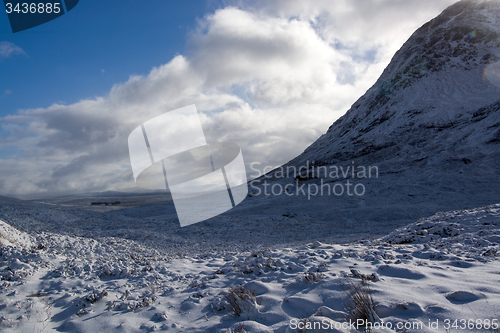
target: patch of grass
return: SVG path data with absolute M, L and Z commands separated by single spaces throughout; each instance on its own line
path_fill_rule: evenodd
M 322 273 L 318 272 L 314 273 L 309 272 L 304 275 L 304 280 L 308 283 L 317 283 L 324 279 L 324 275 Z
M 354 321 L 361 319 L 367 322 L 373 323 L 378 321 L 378 316 L 374 309 L 374 303 L 370 288 L 367 281 L 362 279 L 358 284 L 348 279 L 347 284 L 346 292 L 348 297 L 348 303 L 344 305 L 350 318 Z M 371 331 L 370 327 L 366 326 L 366 331 Z
M 255 292 L 251 290 L 246 290 L 241 286 L 236 286 L 234 287 L 230 287 L 228 291 L 223 295 L 228 302 L 232 309 L 233 314 L 238 317 L 244 312 L 248 310 L 252 310 L 256 308 L 256 301 Z

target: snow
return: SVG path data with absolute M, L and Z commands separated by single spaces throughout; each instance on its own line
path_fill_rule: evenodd
M 95 196 L 59 198 L 37 202 L 0 197 L 0 328 L 4 332 L 116 332 L 158 331 L 217 332 L 322 332 L 328 323 L 331 332 L 356 332 L 365 328 L 348 325 L 354 319 L 368 319 L 378 332 L 429 332 L 463 330 L 464 320 L 468 331 L 498 331 L 500 297 L 500 191 L 500 144 L 500 88 L 482 77 L 487 64 L 499 62 L 500 5 L 498 1 L 461 1 L 415 32 L 396 55 L 375 85 L 316 142 L 284 167 L 298 168 L 311 163 L 300 179 L 273 172 L 248 185 L 250 194 L 241 204 L 223 215 L 181 229 L 170 196 L 157 193 L 120 199 L 120 193 L 111 194 L 124 204 L 112 209 L 88 206 Z M 308 176 L 319 166 L 331 167 L 377 166 L 377 177 L 360 179 L 347 172 L 341 178 Z M 348 181 L 365 186 L 365 195 L 300 195 L 298 189 L 340 184 Z M 274 186 L 288 187 L 289 193 L 263 195 Z
M 32 242 L 31 237 L 25 233 L 20 232 L 8 224 L 0 220 L 0 247 L 7 246 L 13 246 L 30 247 Z
M 112 237 L 95 239 L 40 232 L 27 235 L 1 222 L 2 228 L 9 228 L 18 239 L 32 239 L 31 243 L 20 243 L 3 246 L 0 250 L 1 289 L 0 314 L 2 330 L 8 332 L 55 330 L 66 332 L 117 331 L 131 332 L 165 330 L 191 332 L 225 332 L 243 330 L 250 332 L 293 332 L 297 322 L 340 324 L 349 322 L 349 287 L 366 281 L 373 299 L 374 320 L 387 324 L 422 322 L 424 328 L 407 332 L 436 332 L 427 323 L 438 321 L 442 332 L 446 319 L 499 319 L 500 293 L 498 286 L 500 270 L 500 204 L 468 210 L 444 212 L 419 220 L 378 239 L 340 245 L 317 242 L 297 246 L 249 251 L 228 252 L 224 257 L 210 254 L 177 258 L 132 241 Z M 235 312 L 231 302 L 240 309 Z M 338 331 L 354 332 L 352 328 Z

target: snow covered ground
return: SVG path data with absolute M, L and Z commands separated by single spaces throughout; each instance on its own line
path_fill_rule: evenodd
M 461 1 L 418 30 L 399 51 L 377 83 L 317 141 L 286 166 L 298 169 L 313 162 L 322 167 L 377 166 L 380 174 L 373 178 L 308 176 L 315 168 L 307 167 L 297 180 L 294 176 L 279 177 L 276 170 L 256 180 L 262 182 L 249 188 L 249 197 L 229 212 L 197 224 L 180 229 L 172 200 L 148 196 L 149 204 L 141 205 L 129 198 L 123 209 L 94 211 L 82 206 L 82 197 L 63 201 L 30 202 L 0 197 L 0 224 L 0 330 L 7 332 L 127 332 L 167 330 L 174 332 L 351 332 L 364 330 L 356 320 L 368 319 L 377 332 L 500 332 L 500 208 L 498 163 L 500 155 L 500 88 L 483 77 L 489 67 L 500 62 L 498 37 L 500 6 L 498 1 Z M 366 186 L 364 195 L 299 195 L 300 187 L 319 189 L 325 182 L 332 188 L 350 180 Z M 257 194 L 267 188 L 284 189 L 278 194 Z M 416 221 L 420 217 L 459 208 L 466 209 L 441 213 Z
M 355 332 L 353 297 L 361 296 L 360 307 L 376 326 L 375 331 L 398 332 L 435 332 L 458 331 L 498 332 L 497 326 L 500 316 L 500 204 L 474 209 L 441 213 L 422 219 L 379 239 L 340 245 L 317 242 L 290 247 L 270 247 L 256 250 L 251 247 L 233 252 L 221 249 L 194 256 L 176 255 L 129 240 L 111 237 L 79 237 L 48 232 L 22 232 L 0 221 L 0 330 L 7 332 L 128 332 L 161 330 L 191 332 L 300 332 L 312 328 L 306 332 Z

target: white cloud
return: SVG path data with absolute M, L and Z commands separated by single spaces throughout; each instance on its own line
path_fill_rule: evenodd
M 13 43 L 6 41 L 1 41 L 0 44 L 0 58 L 7 58 L 13 55 L 19 54 L 23 55 L 27 55 L 26 54 L 23 49 Z
M 246 163 L 260 162 L 261 166 L 282 164 L 299 154 L 316 139 L 374 83 L 394 53 L 415 29 L 450 4 L 450 0 L 422 2 L 422 0 L 336 1 L 255 1 L 252 8 L 236 3 L 207 16 L 189 38 L 189 51 L 152 70 L 147 76 L 133 76 L 127 82 L 115 85 L 107 96 L 68 105 L 53 104 L 50 108 L 26 110 L 2 119 L 2 128 L 9 136 L 0 142 L 0 152 L 16 149 L 14 156 L 4 157 L 0 172 L 9 176 L 0 180 L 2 194 L 19 195 L 32 193 L 55 194 L 79 191 L 122 190 L 135 188 L 128 158 L 127 138 L 132 129 L 155 116 L 173 109 L 193 104 L 202 112 L 202 121 L 208 141 L 228 141 L 241 145 Z

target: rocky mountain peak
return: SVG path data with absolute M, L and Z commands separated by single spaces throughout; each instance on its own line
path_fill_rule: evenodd
M 403 88 L 410 84 L 414 79 L 422 77 L 428 73 L 449 69 L 459 69 L 470 70 L 500 59 L 498 54 L 490 52 L 500 47 L 500 2 L 494 1 L 463 0 L 449 7 L 438 16 L 418 29 L 395 55 L 390 64 L 378 81 L 382 94 L 387 93 L 392 89 Z
M 397 165 L 411 167 L 412 161 L 424 158 L 427 162 L 435 165 L 467 155 L 478 158 L 500 152 L 499 145 L 491 146 L 500 139 L 500 130 L 495 127 L 500 120 L 499 114 L 500 88 L 483 77 L 489 68 L 500 72 L 500 66 L 494 67 L 500 60 L 500 1 L 482 0 L 462 0 L 449 7 L 438 16 L 418 29 L 395 55 L 376 83 L 356 102 L 346 114 L 335 122 L 326 133 L 289 164 L 298 165 L 313 160 L 321 164 L 334 164 L 356 159 L 382 163 L 390 159 L 399 158 Z M 478 112 L 482 114 L 479 121 Z

